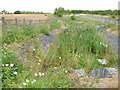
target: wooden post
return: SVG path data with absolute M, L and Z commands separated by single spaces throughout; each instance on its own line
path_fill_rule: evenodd
M 31 20 L 31 25 L 33 25 L 33 20 Z
M 29 25 L 31 25 L 31 20 L 29 20 Z
M 16 17 L 15 20 L 17 30 L 18 30 L 18 26 L 17 19 Z
M 3 16 L 2 19 L 2 30 L 4 37 L 6 35 L 5 28 L 5 20 Z
M 24 29 L 25 27 L 26 22 L 25 24 L 25 18 L 23 21 Z
M 40 23 L 40 18 L 39 20 L 39 25 Z

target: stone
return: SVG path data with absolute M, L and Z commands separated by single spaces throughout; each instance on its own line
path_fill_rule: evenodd
M 86 75 L 85 71 L 82 69 L 76 69 L 72 71 L 76 73 L 77 73 L 78 76 L 82 76 Z
M 105 67 L 107 68 L 103 68 L 92 70 L 91 69 L 88 73 L 89 76 L 101 78 L 111 78 L 115 75 L 118 75 L 118 70 L 114 68 L 109 68 Z

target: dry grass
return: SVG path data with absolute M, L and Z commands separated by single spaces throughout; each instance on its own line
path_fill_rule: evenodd
M 99 83 L 96 84 L 96 87 L 99 88 L 118 88 L 118 76 L 117 75 L 112 78 L 107 78 L 101 79 L 100 78 Z
M 3 14 L 5 15 L 0 14 L 0 18 L 3 17 L 6 19 L 15 19 L 16 18 L 21 20 L 22 19 L 31 20 L 29 19 L 34 20 L 40 20 L 38 19 L 42 20 L 46 20 L 48 18 L 48 14 L 46 17 L 45 14 Z

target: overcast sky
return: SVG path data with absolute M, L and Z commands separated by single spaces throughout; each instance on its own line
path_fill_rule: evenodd
M 70 10 L 74 9 L 79 10 L 105 10 L 112 9 L 110 10 L 118 9 L 118 4 L 119 0 L 1 0 L 0 3 L 1 3 L 0 6 L 0 11 L 5 10 L 10 11 L 8 12 L 13 12 L 17 10 L 24 11 L 40 11 L 53 13 L 55 8 L 58 7 L 64 7 L 66 9 L 70 9 Z

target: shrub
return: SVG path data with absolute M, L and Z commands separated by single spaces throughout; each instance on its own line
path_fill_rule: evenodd
M 15 11 L 14 14 L 21 14 L 21 12 L 19 11 Z
M 75 16 L 71 16 L 71 18 L 70 16 L 71 20 L 75 20 Z
M 110 16 L 113 18 L 115 18 L 115 15 Z

